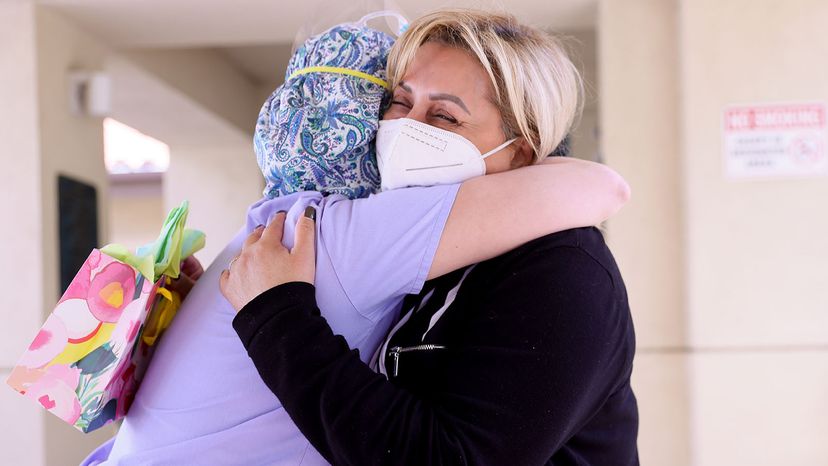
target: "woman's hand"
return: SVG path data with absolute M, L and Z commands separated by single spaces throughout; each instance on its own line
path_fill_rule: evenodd
M 289 251 L 283 246 L 282 241 L 286 214 L 280 211 L 266 227 L 260 226 L 250 234 L 244 243 L 240 255 L 232 260 L 228 269 L 223 271 L 220 280 L 221 292 L 237 312 L 258 295 L 274 287 L 285 283 L 298 281 L 313 284 L 315 273 L 315 209 L 309 206 L 296 226 L 294 248 Z
M 196 281 L 205 273 L 200 261 L 193 256 L 189 256 L 180 264 L 180 274 L 177 279 L 171 280 L 170 284 L 167 288 L 178 293 L 183 301 L 192 289 Z

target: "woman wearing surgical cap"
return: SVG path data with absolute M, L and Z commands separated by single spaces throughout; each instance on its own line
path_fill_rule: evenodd
M 284 83 L 263 105 L 254 136 L 256 156 L 267 182 L 264 198 L 249 209 L 246 225 L 198 280 L 164 337 L 117 437 L 94 453 L 86 464 L 104 460 L 114 464 L 321 464 L 343 460 L 318 441 L 323 432 L 311 428 L 304 437 L 281 404 L 255 370 L 257 366 L 270 384 L 275 375 L 272 364 L 288 354 L 289 349 L 274 349 L 273 359 L 251 361 L 231 326 L 241 303 L 231 289 L 241 270 L 249 286 L 269 277 L 267 270 L 248 270 L 251 232 L 271 246 L 266 253 L 278 252 L 283 246 L 301 249 L 303 236 L 293 226 L 315 228 L 315 290 L 302 288 L 301 295 L 317 302 L 324 319 L 311 323 L 339 335 L 342 353 L 362 366 L 353 372 L 353 382 L 361 381 L 370 359 L 398 317 L 404 296 L 423 292 L 425 282 L 495 256 L 548 233 L 602 222 L 626 202 L 626 185 L 616 173 L 600 165 L 572 159 L 529 165 L 534 154 L 551 153 L 575 118 L 580 83 L 569 61 L 562 62 L 560 95 L 533 95 L 557 109 L 554 113 L 544 110 L 531 120 L 519 119 L 525 127 L 501 121 L 494 94 L 488 94 L 484 79 L 439 73 L 472 92 L 466 97 L 428 84 L 434 76 L 392 75 L 389 85 L 384 65 L 394 42 L 391 37 L 359 23 L 340 25 L 308 40 L 291 58 Z M 330 335 L 310 335 L 301 323 L 281 329 L 308 342 L 291 360 L 317 353 L 317 337 L 326 357 Z M 257 312 L 245 310 L 237 318 L 252 335 L 257 333 Z M 362 396 L 351 392 L 351 374 L 339 373 L 346 381 L 336 384 L 356 402 Z M 393 63 L 412 60 L 398 44 Z M 530 138 L 521 135 L 538 123 L 544 127 Z M 219 292 L 220 281 L 228 285 L 229 303 Z M 307 385 L 311 393 L 320 387 L 296 378 L 297 387 Z M 529 99 L 520 112 L 541 108 Z M 265 235 L 262 225 L 280 225 Z M 331 418 L 323 420 L 326 428 L 334 428 Z M 384 108 L 389 120 L 378 122 Z M 366 464 L 362 459 L 348 460 L 351 464 Z
M 545 160 L 567 134 L 578 110 L 579 77 L 556 38 L 516 22 L 512 16 L 465 10 L 444 10 L 417 19 L 393 47 L 387 60 L 392 96 L 378 130 L 377 153 L 383 188 L 437 184 L 433 187 L 392 190 L 346 204 L 349 217 L 366 228 L 358 234 L 325 221 L 337 204 L 318 201 L 316 222 L 296 215 L 279 216 L 266 228 L 253 231 L 232 268 L 222 278 L 222 292 L 239 312 L 232 323 L 261 377 L 324 461 L 336 464 L 638 465 L 636 442 L 638 415 L 630 379 L 635 340 L 624 283 L 598 229 L 576 228 L 552 234 L 545 233 L 593 223 L 608 206 L 595 209 L 600 197 L 626 197 L 626 188 L 616 180 L 591 178 L 592 166 Z M 363 346 L 339 321 L 343 312 L 373 320 L 393 306 L 366 307 L 366 295 L 400 296 L 391 290 L 410 292 L 401 307 L 401 319 L 383 339 L 368 366 L 364 364 L 377 340 Z M 388 212 L 366 215 L 361 204 L 388 200 Z M 330 287 L 349 290 L 337 299 Z M 348 265 L 368 259 L 364 267 Z

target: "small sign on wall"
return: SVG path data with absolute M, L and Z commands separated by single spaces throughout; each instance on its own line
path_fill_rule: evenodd
M 828 127 L 826 123 L 826 105 L 822 103 L 797 103 L 793 104 L 761 104 L 730 106 L 724 109 L 724 136 L 723 140 L 726 175 L 730 178 L 746 179 L 753 178 L 772 178 L 828 175 Z

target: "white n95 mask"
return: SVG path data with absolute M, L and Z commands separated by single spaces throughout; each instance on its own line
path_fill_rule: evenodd
M 515 139 L 508 140 L 485 154 L 481 154 L 474 144 L 462 136 L 409 118 L 380 121 L 376 139 L 376 151 L 382 191 L 412 186 L 427 186 L 458 183 L 477 176 L 485 175 L 486 171 L 484 159 L 510 145 Z

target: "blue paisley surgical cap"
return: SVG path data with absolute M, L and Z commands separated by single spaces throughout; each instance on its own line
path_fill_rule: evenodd
M 271 198 L 302 191 L 317 191 L 327 194 L 341 194 L 351 198 L 364 197 L 379 190 L 380 182 L 373 143 L 386 94 L 386 59 L 394 39 L 388 34 L 357 24 L 341 24 L 307 40 L 292 56 L 286 72 L 285 82 L 265 101 L 258 118 L 254 138 L 254 146 L 258 163 L 267 182 L 264 195 Z

